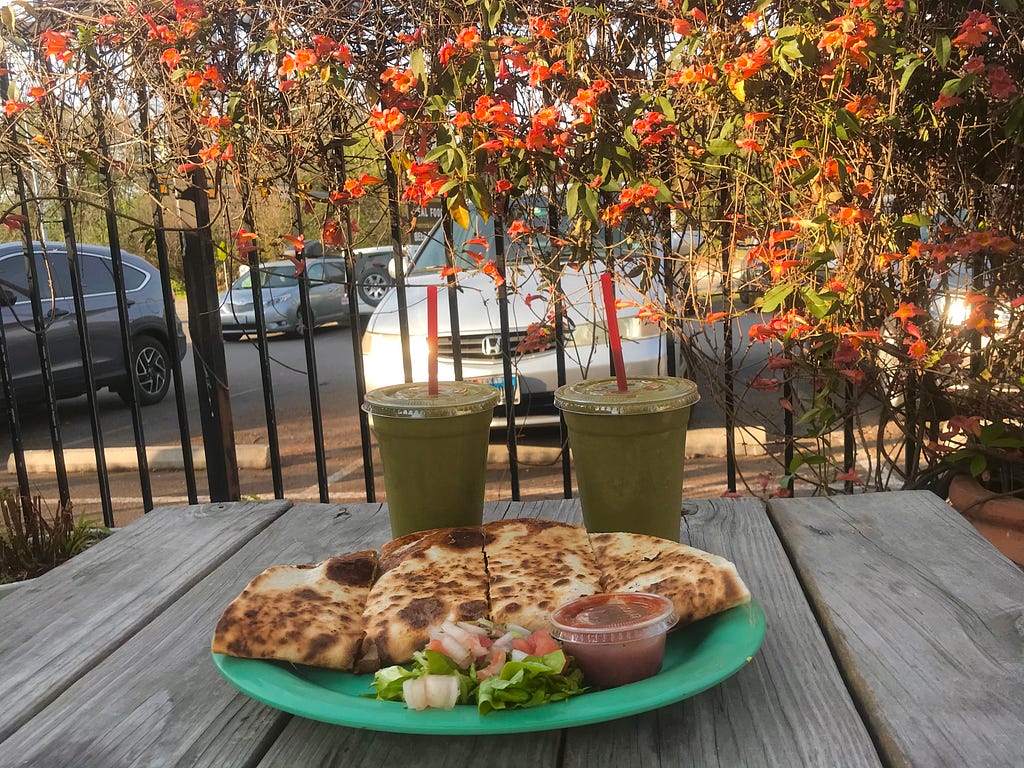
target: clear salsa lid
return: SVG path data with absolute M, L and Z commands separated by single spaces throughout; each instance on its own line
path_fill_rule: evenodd
M 691 406 L 699 401 L 700 397 L 695 383 L 688 379 L 672 377 L 639 376 L 627 378 L 627 391 L 619 392 L 616 378 L 589 379 L 560 387 L 555 391 L 555 404 L 563 410 L 584 414 L 607 415 L 629 415 L 655 413 L 679 409 Z
M 494 409 L 499 397 L 498 391 L 491 385 L 460 381 L 443 381 L 438 383 L 438 393 L 431 396 L 427 383 L 417 382 L 387 386 L 367 392 L 362 407 L 365 412 L 375 416 L 407 418 L 433 418 L 459 416 Z
M 675 625 L 677 619 L 672 601 L 660 595 L 644 593 L 605 593 L 582 597 L 559 606 L 551 615 L 552 635 L 555 639 L 576 643 L 620 643 L 643 639 L 665 633 Z

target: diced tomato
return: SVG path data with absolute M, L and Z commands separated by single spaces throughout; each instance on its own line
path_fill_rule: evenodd
M 445 649 L 440 639 L 433 639 L 427 644 L 426 649 L 434 651 L 445 654 Z
M 501 651 L 494 651 L 491 655 L 490 663 L 485 667 L 477 671 L 477 679 L 482 680 L 499 673 L 504 665 L 506 660 L 506 654 Z
M 532 636 L 529 638 L 516 637 L 512 644 L 514 649 L 519 650 L 529 655 L 534 655 L 534 645 L 533 645 Z
M 556 640 L 554 640 L 546 630 L 536 630 L 530 635 L 529 640 L 533 646 L 532 655 L 541 656 L 560 650 L 560 646 Z
M 486 636 L 479 636 L 478 640 L 480 644 L 483 648 L 490 648 L 493 644 L 494 641 L 490 638 Z

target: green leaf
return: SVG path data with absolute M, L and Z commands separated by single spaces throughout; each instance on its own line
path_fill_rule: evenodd
M 581 195 L 579 198 L 579 206 L 585 216 L 595 223 L 599 220 L 597 191 L 586 185 L 582 186 Z
M 951 49 L 951 43 L 950 38 L 946 35 L 940 35 L 936 42 L 935 49 L 935 57 L 941 68 L 946 68 L 950 59 Z
M 794 290 L 792 285 L 783 284 L 775 286 L 768 290 L 763 296 L 761 308 L 763 312 L 773 312 L 780 307 Z
M 919 213 L 907 214 L 901 218 L 901 223 L 914 228 L 927 227 L 932 224 L 932 219 L 923 213 L 917 212 Z
M 725 139 L 713 139 L 707 142 L 706 149 L 711 155 L 719 157 L 729 155 L 737 150 L 737 146 L 735 142 Z
M 922 59 L 916 57 L 904 70 L 900 82 L 899 89 L 902 93 L 906 88 L 914 72 L 924 63 Z
M 582 185 L 578 184 L 569 184 L 566 194 L 566 215 L 571 220 L 575 217 L 579 207 L 580 189 Z
M 808 286 L 801 289 L 801 295 L 808 309 L 816 318 L 821 319 L 827 316 L 831 312 L 834 302 L 821 296 L 813 288 Z
M 817 176 L 819 172 L 819 167 L 816 165 L 812 165 L 806 169 L 796 177 L 793 179 L 792 184 L 795 187 L 799 187 L 805 185 Z
M 982 474 L 987 469 L 987 459 L 985 455 L 979 453 L 972 458 L 969 469 L 972 475 L 976 477 Z
M 812 454 L 810 455 L 798 455 L 793 458 L 788 469 L 788 473 L 792 475 L 802 466 L 806 465 L 810 466 L 823 464 L 827 462 L 827 458 L 819 454 Z
M 422 84 L 426 79 L 425 75 L 426 71 L 424 54 L 423 50 L 418 48 L 412 51 L 410 55 L 410 68 L 415 76 L 416 76 Z

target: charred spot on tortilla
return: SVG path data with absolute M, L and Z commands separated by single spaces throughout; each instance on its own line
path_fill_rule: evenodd
M 416 598 L 398 612 L 398 616 L 414 628 L 422 628 L 430 625 L 445 615 L 444 606 L 440 599 L 432 597 L 426 598 Z

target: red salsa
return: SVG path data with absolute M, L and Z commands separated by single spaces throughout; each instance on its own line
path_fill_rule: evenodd
M 651 677 L 660 671 L 663 659 L 666 633 L 675 623 L 673 603 L 663 596 L 641 593 L 613 593 L 586 596 L 560 606 L 552 615 L 552 636 L 561 641 L 566 653 L 576 658 L 588 682 L 605 688 L 614 687 Z

